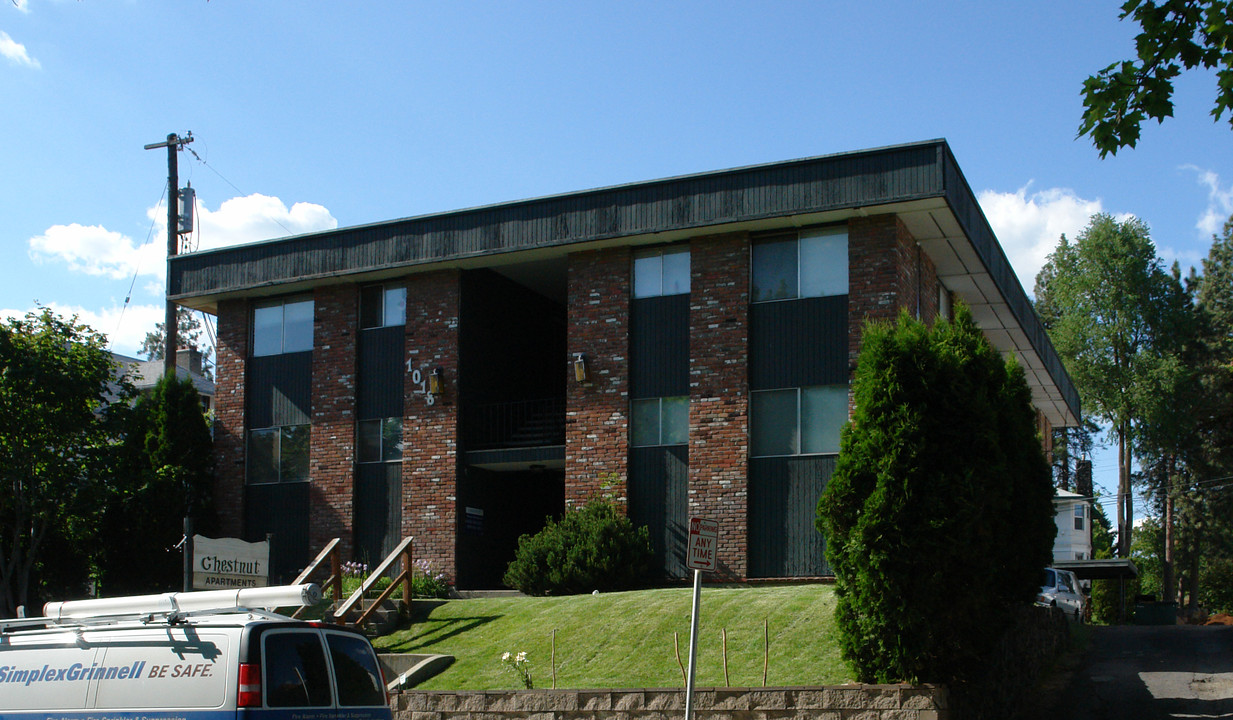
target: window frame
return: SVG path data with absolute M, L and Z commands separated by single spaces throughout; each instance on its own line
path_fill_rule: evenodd
M 790 301 L 803 299 L 844 296 L 850 294 L 850 245 L 847 224 L 814 227 L 802 229 L 794 233 L 770 235 L 757 239 L 750 243 L 749 274 L 750 304 Z M 805 294 L 801 287 L 810 284 L 802 270 L 808 271 L 808 264 L 803 262 L 805 241 L 816 238 L 830 238 L 843 236 L 843 292 L 829 292 L 822 294 Z M 757 260 L 758 248 L 775 243 L 787 243 L 792 242 L 795 247 L 795 283 L 792 287 L 792 294 L 769 297 L 759 297 L 758 269 L 759 265 Z
M 358 316 L 360 329 L 364 330 L 403 326 L 406 324 L 406 312 L 407 290 L 406 285 L 383 284 L 361 285 L 359 296 L 359 311 Z M 372 300 L 366 300 L 366 294 L 380 288 L 380 306 L 378 314 L 380 318 L 380 324 L 366 324 L 366 303 Z M 393 297 L 395 307 L 391 308 L 391 296 Z M 391 310 L 396 314 L 391 318 Z
M 1075 503 L 1073 515 L 1074 523 L 1074 531 L 1084 531 L 1086 527 L 1085 523 L 1086 519 L 1086 513 L 1084 505 L 1081 503 Z
M 749 421 L 749 458 L 762 458 L 814 456 L 834 456 L 838 454 L 842 427 L 850 418 L 850 386 L 846 384 L 831 384 L 755 390 L 750 390 Z M 827 390 L 843 396 L 845 410 L 842 422 L 839 426 L 839 434 L 834 436 L 834 449 L 812 450 L 806 451 L 805 446 L 806 439 L 804 410 L 806 405 L 805 394 L 811 390 Z M 755 410 L 755 397 L 793 392 L 795 408 L 792 437 L 789 441 L 789 452 L 761 452 L 762 448 L 756 447 L 759 433 L 757 426 L 759 412 Z M 825 420 L 825 415 L 810 420 L 816 423 Z
M 249 428 L 246 435 L 245 452 L 245 485 L 272 485 L 285 483 L 306 482 L 311 479 L 310 469 L 311 449 L 311 423 Z M 302 430 L 307 433 L 304 447 L 303 474 L 291 477 L 284 477 L 284 463 L 282 450 L 284 437 L 289 431 Z M 273 433 L 273 449 L 270 454 L 273 462 L 277 467 L 275 471 L 276 478 L 272 480 L 266 479 L 253 480 L 254 436 L 262 433 Z
M 364 419 L 356 422 L 356 460 L 357 464 L 399 463 L 403 462 L 403 416 Z M 371 459 L 365 451 L 365 428 L 375 424 L 377 428 L 375 438 L 377 442 L 377 459 Z M 387 456 L 386 426 L 397 423 L 397 429 L 396 457 Z
M 628 438 L 630 448 L 661 447 L 674 447 L 688 444 L 689 434 L 689 395 L 684 395 L 632 399 L 630 403 L 630 414 Z M 636 410 L 636 405 L 656 402 L 656 442 L 637 442 L 638 433 L 636 426 L 639 414 Z M 666 442 L 665 423 L 664 401 L 669 401 L 673 404 L 682 403 L 684 412 L 683 416 L 684 428 L 676 428 L 681 434 L 681 440 L 677 442 Z
M 647 250 L 641 250 L 634 253 L 631 265 L 631 299 L 638 299 L 688 294 L 691 292 L 692 255 L 689 246 L 673 245 Z M 667 256 L 684 256 L 685 262 L 684 291 L 665 292 L 665 263 L 663 259 Z M 645 292 L 639 291 L 640 264 L 649 260 L 655 260 L 658 271 L 655 284 L 658 290 L 652 292 Z
M 250 357 L 270 357 L 286 354 L 310 351 L 315 347 L 315 302 L 312 297 L 295 296 L 254 303 L 251 310 Z M 304 339 L 297 334 L 293 336 L 293 343 L 288 347 L 288 327 L 287 310 L 288 306 L 301 306 L 306 304 L 308 309 L 307 326 L 307 347 L 302 346 Z M 272 340 L 262 341 L 258 339 L 265 332 L 258 322 L 258 313 L 275 308 L 278 308 L 278 330 L 277 351 L 269 351 L 265 346 L 273 344 Z M 304 322 L 303 318 L 293 320 L 292 326 L 295 327 Z

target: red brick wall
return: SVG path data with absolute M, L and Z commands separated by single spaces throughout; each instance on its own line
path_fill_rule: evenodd
M 215 471 L 214 500 L 220 523 L 219 532 L 222 537 L 242 537 L 244 512 L 245 450 L 245 418 L 246 396 L 245 374 L 249 337 L 249 304 L 243 300 L 221 301 L 218 308 L 214 406 L 215 410 L 214 435 Z
M 407 287 L 406 349 L 410 367 L 420 369 L 425 383 L 432 368 L 441 367 L 443 375 L 442 393 L 429 406 L 425 393 L 413 384 L 411 371 L 405 374 L 405 405 L 403 435 L 403 534 L 415 537 L 413 552 L 416 558 L 428 560 L 452 582 L 456 579 L 457 497 L 457 439 L 458 421 L 457 404 L 459 340 L 460 274 L 456 271 L 438 271 L 410 277 Z
M 562 371 L 567 373 L 566 443 L 565 452 L 565 497 L 567 507 L 573 507 L 598 494 L 610 493 L 624 502 L 627 496 L 628 435 L 628 340 L 631 275 L 631 258 L 629 247 L 623 247 L 570 254 L 567 274 L 568 314 L 567 358 L 562 358 Z M 571 366 L 575 353 L 586 353 L 590 377 L 586 384 L 577 383 Z
M 929 320 L 937 313 L 937 275 L 931 261 L 919 248 L 908 230 L 896 215 L 880 215 L 849 220 L 849 350 L 853 365 L 859 353 L 862 329 L 867 320 L 894 321 L 901 308 L 906 308 L 914 315 Z
M 314 321 L 310 455 L 310 554 L 315 556 L 333 537 L 341 538 L 340 548 L 344 558 L 351 558 L 353 531 L 356 360 L 357 292 L 354 284 L 318 287 L 314 294 Z
M 718 549 L 719 577 L 743 578 L 747 575 L 748 427 L 748 358 L 749 238 L 745 234 L 695 238 L 691 243 L 689 472 L 689 514 L 718 520 L 721 528 Z

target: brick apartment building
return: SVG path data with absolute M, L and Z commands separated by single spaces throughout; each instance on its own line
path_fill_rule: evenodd
M 253 540 L 274 533 L 274 563 L 285 575 L 303 566 L 330 538 L 341 537 L 350 556 L 375 562 L 402 536 L 414 536 L 416 556 L 430 559 L 462 588 L 496 588 L 519 535 L 541 528 L 545 517 L 604 492 L 623 500 L 632 519 L 649 527 L 661 568 L 670 576 L 684 576 L 682 549 L 690 514 L 719 519 L 721 577 L 737 579 L 828 575 L 814 507 L 833 469 L 864 321 L 893 318 L 903 307 L 924 320 L 948 314 L 956 298 L 965 302 L 992 343 L 1026 368 L 1042 430 L 1076 423 L 1078 397 L 944 140 L 934 141 L 658 180 L 354 227 L 175 257 L 170 265 L 172 295 L 177 303 L 217 315 L 216 415 L 217 497 L 225 534 Z

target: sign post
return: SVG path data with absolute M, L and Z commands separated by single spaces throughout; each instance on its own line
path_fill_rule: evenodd
M 686 562 L 687 567 L 694 569 L 694 577 L 689 657 L 687 678 L 685 720 L 692 720 L 700 605 L 701 576 L 703 571 L 715 571 L 716 567 L 718 533 L 719 525 L 716 521 L 691 516 L 689 523 L 689 537 Z

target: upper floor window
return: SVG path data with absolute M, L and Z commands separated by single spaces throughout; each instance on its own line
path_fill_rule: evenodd
M 396 461 L 402 459 L 402 417 L 388 418 L 358 421 L 358 461 L 362 463 Z
M 688 437 L 688 422 L 689 404 L 688 395 L 634 400 L 631 404 L 631 446 L 640 447 L 686 444 Z
M 254 308 L 253 323 L 253 356 L 264 356 L 312 350 L 313 344 L 313 323 L 314 305 L 311 299 L 283 300 L 261 303 Z
M 848 418 L 848 387 L 844 385 L 833 385 L 758 391 L 751 392 L 750 451 L 752 456 L 782 456 L 806 454 L 833 454 L 839 451 L 841 429 Z
M 690 293 L 690 254 L 688 249 L 663 249 L 637 253 L 634 259 L 634 279 L 633 298 L 640 298 Z
M 1077 503 L 1074 507 L 1074 529 L 1078 531 L 1084 530 L 1085 526 L 1085 508 L 1083 504 Z
M 754 244 L 752 248 L 752 302 L 844 295 L 848 294 L 848 236 L 845 228 L 829 228 L 801 232 L 797 237 L 768 239 Z
M 362 288 L 360 296 L 360 328 L 365 329 L 406 325 L 406 288 L 402 286 L 373 285 Z

